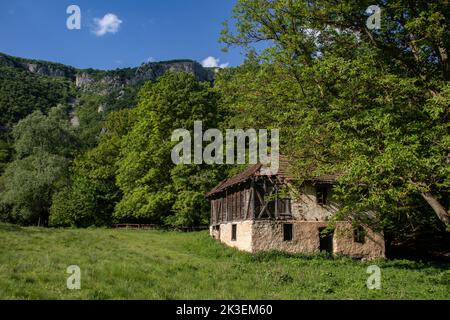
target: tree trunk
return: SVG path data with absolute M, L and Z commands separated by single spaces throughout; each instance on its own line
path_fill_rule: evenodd
M 448 80 L 450 77 L 450 67 L 448 63 L 448 53 L 446 48 L 442 45 L 441 47 L 441 44 L 438 48 L 439 55 L 441 64 L 442 66 L 442 70 L 444 79 Z
M 450 217 L 448 213 L 444 207 L 432 194 L 428 192 L 423 192 L 425 193 L 421 193 L 422 196 L 425 200 L 433 209 L 437 215 L 440 220 L 446 225 L 450 225 Z

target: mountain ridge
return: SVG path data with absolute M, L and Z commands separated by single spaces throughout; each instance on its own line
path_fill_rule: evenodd
M 215 78 L 218 68 L 206 68 L 196 61 L 187 59 L 182 59 L 154 62 L 144 63 L 137 67 L 131 68 L 119 68 L 111 70 L 102 70 L 90 68 L 86 69 L 77 68 L 63 64 L 47 61 L 23 58 L 0 53 L 0 65 L 16 68 L 38 75 L 54 77 L 67 78 L 74 82 L 77 88 L 86 92 L 95 92 L 105 94 L 113 90 L 115 90 L 144 81 L 153 81 L 168 71 L 181 71 L 191 73 L 200 81 L 204 81 L 213 82 Z

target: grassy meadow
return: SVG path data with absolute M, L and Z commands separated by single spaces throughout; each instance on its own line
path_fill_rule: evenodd
M 290 255 L 278 253 L 248 254 L 226 247 L 208 237 L 208 232 L 185 233 L 158 231 L 115 230 L 105 229 L 59 229 L 25 228 L 0 223 L 0 299 L 450 299 L 450 269 L 448 265 L 440 265 L 402 260 L 367 262 L 354 261 L 348 258 L 331 258 L 324 255 Z M 366 287 L 367 267 L 376 263 L 382 270 L 381 290 L 370 290 Z M 69 276 L 65 271 L 69 265 L 78 265 L 81 269 L 81 290 L 67 290 L 66 281 Z

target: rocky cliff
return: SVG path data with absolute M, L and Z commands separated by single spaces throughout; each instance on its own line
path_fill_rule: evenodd
M 0 65 L 4 65 L 24 70 L 31 73 L 45 76 L 70 78 L 75 84 L 78 89 L 85 92 L 107 93 L 130 85 L 134 85 L 146 80 L 154 80 L 161 76 L 168 71 L 184 71 L 192 74 L 200 81 L 213 81 L 217 70 L 212 68 L 205 68 L 197 62 L 190 60 L 178 60 L 147 63 L 135 68 L 118 69 L 109 71 L 90 69 L 78 69 L 57 63 L 19 58 L 0 53 Z
M 191 73 L 200 81 L 206 81 L 213 82 L 217 70 L 203 67 L 197 62 L 188 60 L 179 60 L 175 61 L 157 62 L 144 64 L 139 67 L 135 68 L 119 69 L 111 71 L 85 70 L 78 70 L 75 81 L 77 88 L 83 91 L 88 91 L 101 92 L 115 90 L 131 85 L 135 85 L 143 81 L 154 80 L 161 76 L 168 71 L 181 71 Z
M 60 77 L 64 77 L 74 79 L 77 72 L 75 68 L 56 63 L 49 62 L 43 61 L 26 59 L 15 57 L 9 56 L 5 54 L 0 53 L 0 65 L 12 67 L 24 70 L 34 74 L 37 74 L 45 76 Z

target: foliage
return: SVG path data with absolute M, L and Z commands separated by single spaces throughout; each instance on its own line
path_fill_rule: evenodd
M 69 80 L 65 78 L 60 78 L 50 77 L 33 74 L 23 70 L 6 66 L 0 65 L 0 131 L 3 126 L 10 128 L 20 120 L 33 112 L 38 110 L 45 113 L 51 108 L 61 103 L 65 103 L 71 91 L 71 85 Z
M 171 151 L 175 143 L 171 142 L 171 136 L 173 131 L 180 128 L 192 131 L 196 120 L 202 120 L 205 127 L 212 128 L 216 127 L 220 116 L 217 107 L 215 94 L 208 84 L 199 82 L 191 75 L 183 73 L 167 73 L 154 84 L 148 83 L 142 88 L 136 113 L 137 121 L 129 133 L 122 141 L 121 157 L 118 162 L 117 179 L 117 184 L 123 192 L 124 196 L 117 206 L 114 215 L 118 220 L 136 220 L 160 223 L 173 214 L 180 215 L 165 221 L 174 224 L 187 224 L 203 222 L 208 212 L 203 199 L 198 195 L 203 194 L 217 182 L 217 174 L 205 166 L 198 166 L 194 168 L 185 168 L 189 173 L 180 168 L 176 168 L 171 159 Z M 206 184 L 198 181 L 205 181 L 205 177 L 209 177 Z
M 0 138 L 0 175 L 3 173 L 4 169 L 9 161 L 11 160 L 12 152 L 10 144 L 8 140 L 4 139 L 4 140 Z
M 24 224 L 47 224 L 52 195 L 55 191 L 58 181 L 67 176 L 68 165 L 69 159 L 77 148 L 79 142 L 67 121 L 62 118 L 64 114 L 63 106 L 51 109 L 48 116 L 43 115 L 40 111 L 36 111 L 18 123 L 11 133 L 14 138 L 15 159 L 7 165 L 5 171 L 0 180 L 0 208 L 4 219 Z
M 96 146 L 102 129 L 102 123 L 105 116 L 103 112 L 99 112 L 99 107 L 104 105 L 102 96 L 92 93 L 80 93 L 76 100 L 75 113 L 79 120 L 79 126 L 77 129 L 79 137 L 84 143 L 84 149 L 92 148 Z
M 71 167 L 71 173 L 69 183 L 63 186 L 54 196 L 50 216 L 50 224 L 54 226 L 71 226 L 82 227 L 110 225 L 112 221 L 112 214 L 116 203 L 120 200 L 122 195 L 116 184 L 116 173 L 117 167 L 116 163 L 120 151 L 121 139 L 129 130 L 133 122 L 133 112 L 128 109 L 112 112 L 108 115 L 104 124 L 106 131 L 100 138 L 98 146 L 83 153 L 78 156 Z
M 14 147 L 17 158 L 21 159 L 40 151 L 59 155 L 66 157 L 72 156 L 76 151 L 80 144 L 78 139 L 74 130 L 69 124 L 67 120 L 68 116 L 64 106 L 61 106 L 51 109 L 48 116 L 39 111 L 34 112 L 19 122 L 14 128 L 12 132 L 12 136 L 14 140 Z
M 448 214 L 443 207 L 448 197 L 450 170 L 447 162 L 448 148 L 450 144 L 449 125 L 450 102 L 448 94 L 450 71 L 447 58 L 450 47 L 447 24 L 449 20 L 449 4 L 394 1 L 382 4 L 382 30 L 367 30 L 365 10 L 373 3 L 348 1 L 339 5 L 326 1 L 315 2 L 282 0 L 272 1 L 240 0 L 235 7 L 235 34 L 226 25 L 221 38 L 227 45 L 251 47 L 257 42 L 266 41 L 269 47 L 259 57 L 250 49 L 250 59 L 244 66 L 223 74 L 217 83 L 224 104 L 229 104 L 236 115 L 228 121 L 240 126 L 271 125 L 281 128 L 283 152 L 295 160 L 293 173 L 300 181 L 326 173 L 337 172 L 342 174 L 337 191 L 338 198 L 343 205 L 337 218 L 349 218 L 381 228 L 394 225 L 399 216 L 417 218 L 413 223 L 428 220 L 428 209 L 424 209 L 422 195 L 427 193 L 440 203 L 441 210 L 434 209 L 441 221 L 448 224 Z M 421 207 L 423 220 L 417 214 L 416 209 Z
M 34 154 L 25 158 L 16 160 L 9 164 L 1 178 L 1 206 L 8 209 L 7 220 L 22 224 L 32 224 L 36 223 L 45 224 L 48 218 L 48 211 L 51 204 L 51 196 L 54 191 L 55 184 L 66 172 L 68 163 L 66 158 L 57 155 L 53 155 L 42 151 L 39 151 Z

